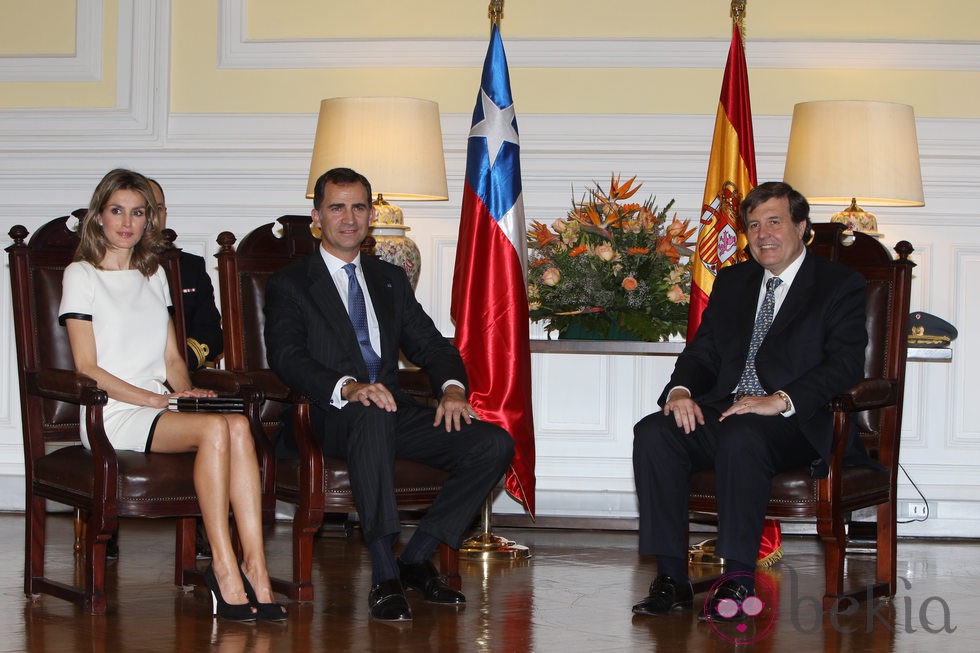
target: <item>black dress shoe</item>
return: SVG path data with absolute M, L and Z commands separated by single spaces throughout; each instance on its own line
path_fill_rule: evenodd
M 678 582 L 670 576 L 661 574 L 651 583 L 648 596 L 633 606 L 632 610 L 635 614 L 659 616 L 668 614 L 672 611 L 691 608 L 693 604 L 693 588 L 690 581 Z
M 369 608 L 370 614 L 373 619 L 384 621 L 412 621 L 412 614 L 399 579 L 389 579 L 371 588 L 369 595 Z
M 739 621 L 750 617 L 742 608 L 744 602 L 750 597 L 755 596 L 755 593 L 733 579 L 725 579 L 709 595 L 705 602 L 703 611 L 699 615 L 699 619 L 703 621 L 715 621 L 724 622 Z
M 398 564 L 400 571 L 401 582 L 404 587 L 412 589 L 420 593 L 427 602 L 439 604 L 458 605 L 465 604 L 466 600 L 463 594 L 451 588 L 446 581 L 438 572 L 430 560 L 415 564 L 406 564 L 398 559 Z

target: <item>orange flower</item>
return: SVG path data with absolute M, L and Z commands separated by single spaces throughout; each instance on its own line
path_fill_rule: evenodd
M 533 221 L 531 225 L 531 233 L 528 234 L 528 239 L 537 243 L 536 247 L 540 249 L 547 247 L 552 242 L 556 239 L 556 236 L 550 231 L 546 225 L 538 221 Z
M 693 233 L 696 228 L 687 229 L 690 221 L 679 221 L 675 215 L 672 220 L 671 224 L 667 226 L 666 230 L 668 235 L 677 243 L 682 243 Z
M 587 246 L 584 244 L 580 244 L 569 252 L 569 256 L 574 258 L 583 254 L 587 252 Z
M 622 185 L 619 184 L 620 176 L 615 176 L 611 178 L 610 189 L 608 198 L 612 200 L 623 200 L 632 197 L 640 188 L 643 183 L 639 184 L 634 188 L 630 188 L 637 177 L 635 175 Z
M 621 285 L 626 291 L 631 292 L 635 290 L 638 286 L 638 282 L 633 276 L 629 276 L 624 278 Z
M 672 239 L 669 234 L 659 239 L 655 252 L 664 255 L 667 259 L 676 264 L 679 260 L 680 256 Z
M 649 254 L 650 250 L 648 247 L 629 247 L 627 251 L 627 255 L 644 255 Z

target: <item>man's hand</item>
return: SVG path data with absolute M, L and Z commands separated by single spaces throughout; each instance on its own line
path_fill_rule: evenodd
M 374 404 L 388 412 L 393 412 L 397 411 L 396 401 L 386 386 L 380 383 L 364 383 L 355 381 L 342 386 L 341 395 L 344 400 L 351 402 L 355 401 L 367 406 Z
M 771 416 L 779 415 L 786 408 L 786 403 L 780 396 L 774 395 L 766 396 L 747 396 L 737 401 L 728 409 L 721 414 L 719 421 L 722 421 L 729 416 L 739 414 L 755 414 Z
M 664 415 L 669 416 L 673 414 L 676 425 L 684 430 L 685 434 L 690 434 L 697 426 L 705 424 L 701 408 L 691 397 L 687 390 L 680 388 L 675 388 L 668 396 L 663 408 Z
M 448 385 L 445 390 L 437 408 L 433 426 L 437 426 L 443 421 L 447 432 L 461 429 L 461 419 L 470 425 L 477 416 L 475 411 L 468 402 L 463 389 L 456 385 Z

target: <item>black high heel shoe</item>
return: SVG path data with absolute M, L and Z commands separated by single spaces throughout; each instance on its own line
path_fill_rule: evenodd
M 222 596 L 219 585 L 215 576 L 213 567 L 209 566 L 204 573 L 204 580 L 211 594 L 212 600 L 213 614 L 229 621 L 244 622 L 255 621 L 257 618 L 257 611 L 253 609 L 251 602 L 243 604 L 238 604 L 234 605 L 226 603 Z
M 288 617 L 285 607 L 276 602 L 262 603 L 258 601 L 256 592 L 244 573 L 240 567 L 240 571 L 245 592 L 247 597 L 251 603 L 257 610 L 257 618 L 263 621 L 278 622 L 285 621 Z

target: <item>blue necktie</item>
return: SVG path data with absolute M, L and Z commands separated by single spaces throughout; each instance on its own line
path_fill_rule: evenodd
M 370 382 L 375 383 L 381 368 L 381 359 L 371 346 L 365 301 L 362 291 L 355 274 L 356 265 L 349 263 L 342 267 L 348 275 L 348 311 L 369 376 Z
M 765 396 L 766 394 L 758 378 L 755 366 L 755 360 L 759 347 L 770 329 L 774 314 L 775 298 L 775 290 L 783 281 L 778 277 L 773 277 L 767 282 L 766 293 L 754 325 L 745 366 L 736 390 L 736 396 Z

